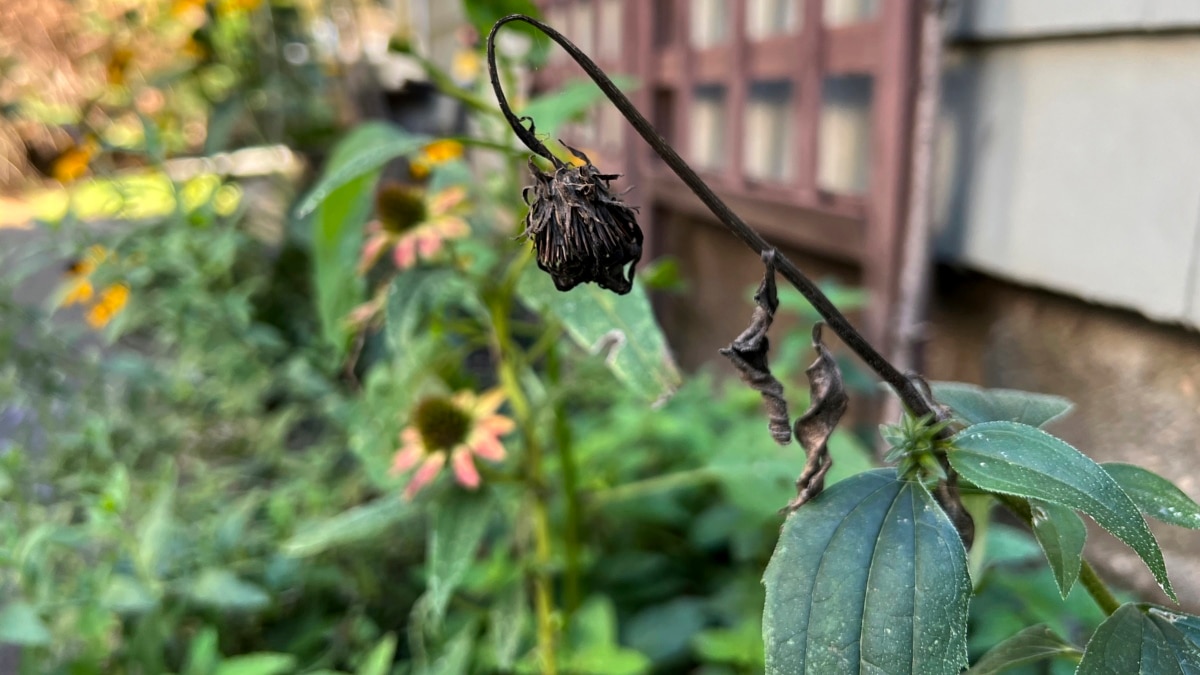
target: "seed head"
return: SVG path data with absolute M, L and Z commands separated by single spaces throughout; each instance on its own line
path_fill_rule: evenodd
M 618 175 L 601 173 L 581 151 L 568 147 L 583 163 L 580 167 L 560 163 L 552 173 L 543 172 L 530 160 L 530 169 L 535 183 L 524 190 L 523 196 L 530 209 L 526 218 L 524 235 L 533 241 L 539 267 L 550 274 L 559 291 L 567 291 L 582 283 L 593 282 L 618 294 L 631 291 L 636 265 L 642 254 L 643 234 L 636 221 L 636 210 L 610 191 L 610 184 Z M 631 263 L 627 275 L 624 267 Z

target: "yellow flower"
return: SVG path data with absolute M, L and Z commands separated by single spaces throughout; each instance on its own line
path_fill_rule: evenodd
M 63 183 L 70 183 L 85 175 L 89 167 L 90 162 L 99 150 L 99 145 L 95 139 L 89 136 L 80 143 L 74 144 L 69 147 L 54 161 L 51 171 L 53 177 Z
M 475 81 L 482 71 L 483 61 L 479 52 L 475 50 L 464 49 L 456 53 L 453 58 L 450 69 L 453 80 L 461 86 Z
M 410 173 L 413 178 L 420 180 L 428 176 L 433 168 L 441 164 L 461 158 L 464 154 L 464 147 L 460 142 L 449 139 L 439 139 L 428 144 L 422 150 L 410 163 Z
M 97 301 L 88 311 L 85 315 L 85 319 L 92 328 L 99 329 L 105 326 L 118 314 L 124 309 L 128 301 L 129 289 L 125 284 L 116 284 L 103 289 Z
M 462 391 L 449 398 L 435 396 L 422 399 L 413 410 L 410 423 L 400 434 L 401 446 L 394 456 L 391 472 L 399 475 L 416 468 L 404 491 L 405 498 L 410 499 L 439 475 L 448 459 L 457 483 L 468 489 L 478 489 L 480 477 L 474 461 L 475 456 L 496 463 L 507 456 L 500 437 L 512 431 L 515 423 L 509 418 L 495 413 L 504 401 L 503 391 L 496 389 L 479 396 L 469 391 Z
M 119 283 L 107 286 L 97 294 L 91 276 L 99 265 L 111 256 L 109 250 L 99 245 L 93 245 L 87 249 L 82 257 L 72 263 L 67 269 L 68 281 L 59 306 L 64 307 L 75 305 L 89 305 L 84 316 L 86 322 L 95 329 L 103 328 L 117 315 L 122 311 L 128 302 L 129 290 L 125 284 Z
M 132 50 L 127 47 L 116 47 L 112 52 L 106 65 L 106 70 L 108 82 L 115 86 L 122 86 L 126 84 L 126 73 L 134 55 Z
M 367 236 L 360 260 L 359 271 L 364 273 L 372 268 L 386 249 L 391 248 L 394 263 L 398 269 L 407 269 L 422 259 L 430 259 L 441 251 L 446 241 L 467 236 L 471 230 L 461 214 L 464 210 L 467 193 L 463 186 L 454 186 L 433 194 L 411 187 L 392 183 L 381 187 L 376 197 L 377 218 L 368 225 Z

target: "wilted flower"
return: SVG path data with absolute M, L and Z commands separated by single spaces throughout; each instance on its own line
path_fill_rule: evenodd
M 459 392 L 451 398 L 435 396 L 422 399 L 413 410 L 410 425 L 399 434 L 402 444 L 394 457 L 391 470 L 393 474 L 401 474 L 417 468 L 404 491 L 405 497 L 410 499 L 438 476 L 449 458 L 457 483 L 473 491 L 480 485 L 480 477 L 474 463 L 475 456 L 494 462 L 503 460 L 507 454 L 499 438 L 513 430 L 514 424 L 510 418 L 495 413 L 504 400 L 502 391 L 494 390 L 481 396 L 468 391 Z
M 574 166 L 559 163 L 552 173 L 541 172 L 531 160 L 529 166 L 536 183 L 524 190 L 523 196 L 530 209 L 526 218 L 524 235 L 533 240 L 539 267 L 551 275 L 558 290 L 567 291 L 581 283 L 592 282 L 620 294 L 626 294 L 632 287 L 636 264 L 642 255 L 643 234 L 636 221 L 635 210 L 610 191 L 610 183 L 619 175 L 601 173 L 581 151 L 568 147 L 584 163 Z M 632 262 L 627 275 L 624 268 Z
M 368 234 L 360 260 L 359 271 L 364 273 L 376 263 L 385 249 L 392 247 L 394 264 L 401 269 L 411 268 L 420 258 L 428 259 L 441 251 L 446 241 L 467 236 L 470 232 L 470 227 L 461 215 L 467 194 L 465 187 L 454 186 L 433 194 L 416 187 L 393 183 L 381 187 L 376 196 L 377 219 L 368 225 Z

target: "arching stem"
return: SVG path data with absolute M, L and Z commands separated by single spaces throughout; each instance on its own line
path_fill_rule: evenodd
M 521 119 L 513 113 L 502 90 L 495 61 L 495 38 L 498 31 L 505 24 L 518 21 L 534 26 L 563 48 L 574 59 L 641 136 L 723 224 L 735 235 L 758 254 L 773 247 L 758 233 L 739 218 L 687 164 L 595 63 L 559 32 L 543 23 L 525 15 L 510 15 L 498 21 L 489 33 L 487 44 L 489 75 L 503 114 L 518 137 L 531 151 L 552 161 L 557 167 L 562 165 L 534 134 L 532 127 L 526 129 Z M 776 255 L 776 269 L 807 299 L 844 343 L 860 357 L 864 363 L 894 390 L 911 414 L 920 417 L 931 413 L 936 417 L 938 413 L 932 408 L 913 382 L 890 363 L 859 333 L 816 285 L 793 263 L 780 253 Z

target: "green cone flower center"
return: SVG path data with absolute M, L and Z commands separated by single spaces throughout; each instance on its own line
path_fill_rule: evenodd
M 377 216 L 385 231 L 395 234 L 402 233 L 427 220 L 427 213 L 422 191 L 414 187 L 393 183 L 380 187 L 376 197 L 376 210 Z
M 413 414 L 413 422 L 420 434 L 426 448 L 430 450 L 448 450 L 466 441 L 471 425 L 471 416 L 448 399 L 439 397 L 423 399 L 417 406 Z

